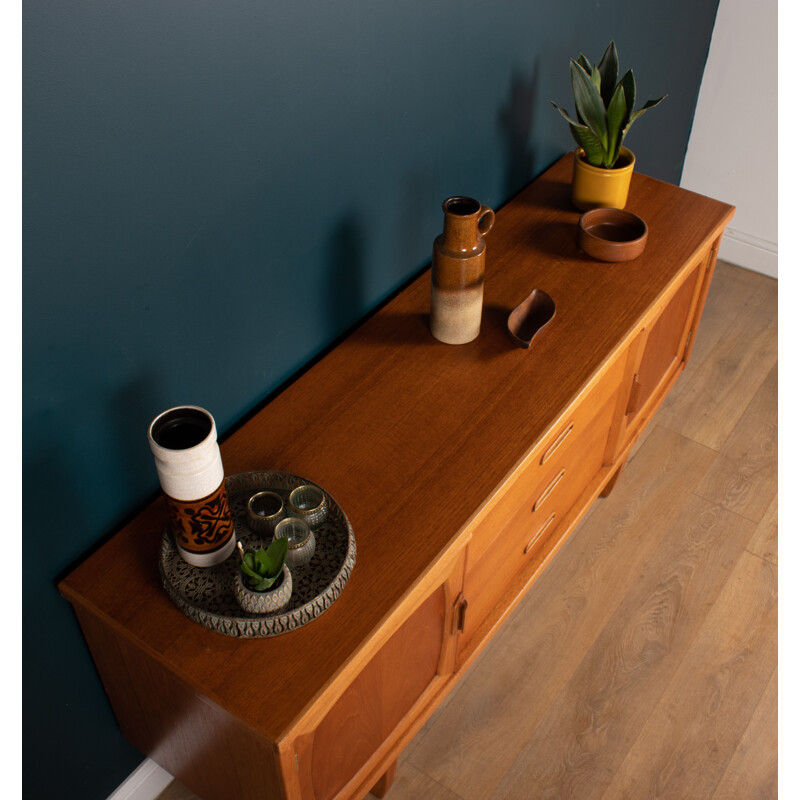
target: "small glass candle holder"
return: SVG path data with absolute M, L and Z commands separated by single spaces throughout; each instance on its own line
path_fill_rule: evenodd
M 289 517 L 278 523 L 275 530 L 275 538 L 286 538 L 288 542 L 288 550 L 286 562 L 290 567 L 302 566 L 310 561 L 315 551 L 315 535 L 303 518 Z
M 305 484 L 294 489 L 289 495 L 289 515 L 302 519 L 312 528 L 318 527 L 326 519 L 329 506 L 327 496 L 319 487 L 309 484 Z
M 253 495 L 249 500 L 247 506 L 248 525 L 253 532 L 266 538 L 271 539 L 279 522 L 286 517 L 286 511 L 283 500 L 277 493 L 270 491 L 262 491 Z

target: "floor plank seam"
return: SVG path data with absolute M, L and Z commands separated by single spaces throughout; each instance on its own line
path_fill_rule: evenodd
M 659 694 L 639 731 L 645 730 L 651 719 L 658 711 L 662 698 L 670 692 L 680 672 L 681 666 L 686 655 L 691 652 L 697 642 L 702 640 L 704 633 L 705 625 L 700 625 L 686 646 L 683 657 L 676 665 L 669 680 L 665 681 L 663 689 Z M 774 673 L 774 669 L 758 696 L 758 701 L 753 704 L 753 710 L 742 728 L 742 733 L 735 747 L 731 748 L 724 762 L 724 768 L 719 769 L 719 778 L 715 784 L 713 790 L 704 795 L 704 800 L 712 800 L 715 793 L 735 753 L 742 736 L 744 736 L 763 696 L 769 686 L 769 681 Z M 727 579 L 722 585 L 711 603 L 709 608 L 713 607 L 724 593 L 725 589 L 733 574 L 734 570 L 732 567 Z M 619 763 L 622 764 L 630 751 L 634 748 L 639 733 L 632 738 L 630 746 Z M 760 560 L 764 560 L 743 548 L 736 563 L 741 561 L 746 554 Z M 600 800 L 617 800 L 616 797 L 606 797 L 608 788 L 600 796 Z M 698 795 L 697 800 L 702 800 Z
M 731 748 L 727 760 L 725 761 L 724 768 L 719 770 L 719 777 L 708 796 L 710 800 L 714 800 L 713 799 L 720 785 L 725 777 L 730 764 L 737 752 L 739 745 L 745 737 L 766 693 L 769 688 L 772 677 L 777 669 L 777 665 L 770 675 L 769 679 L 765 682 L 764 687 L 753 707 L 753 711 L 742 728 L 742 735 L 737 742 L 735 747 Z
M 618 770 L 634 747 L 641 732 L 647 729 L 651 719 L 658 712 L 663 697 L 670 692 L 687 654 L 691 652 L 696 643 L 704 634 L 705 625 L 700 625 L 686 643 L 683 656 L 675 665 L 669 678 L 663 682 L 662 689 L 653 700 L 649 713 L 647 714 L 635 735 L 631 737 L 629 746 L 619 761 Z M 709 598 L 709 608 L 714 606 L 722 595 L 730 578 L 730 573 L 727 579 L 723 582 L 713 599 Z M 609 784 L 600 796 L 600 800 L 615 800 L 615 798 L 605 798 L 610 786 Z M 725 769 L 733 755 L 735 749 L 734 747 L 725 763 Z M 759 700 L 768 687 L 768 680 L 759 696 Z M 745 555 L 746 550 L 742 549 L 737 562 Z M 706 795 L 709 799 L 713 797 L 713 791 Z M 720 773 L 720 781 L 725 772 L 724 768 Z M 748 720 L 748 725 L 752 717 L 752 713 Z M 743 733 L 747 728 L 747 724 L 743 728 Z M 715 792 L 719 780 L 714 787 Z M 753 713 L 757 707 L 756 703 Z
M 652 428 L 648 435 L 651 435 L 658 427 L 666 430 L 682 439 L 704 448 L 718 455 L 720 451 L 709 445 L 693 438 L 680 431 L 673 428 L 666 422 L 654 418 Z M 632 457 L 625 464 L 625 468 L 632 463 L 642 450 L 641 446 Z M 709 465 L 710 470 L 713 460 Z
M 445 785 L 425 772 L 422 773 L 435 784 L 440 787 L 445 791 L 452 795 L 455 800 L 466 800 L 463 796 Z
M 707 497 L 694 491 L 693 491 L 691 496 L 704 500 L 725 511 L 757 527 L 760 523 L 760 520 L 755 520 L 745 515 L 734 509 L 732 509 L 717 501 L 711 500 Z M 757 554 L 753 553 L 745 547 L 743 551 L 751 552 L 751 554 L 757 556 Z M 710 470 L 713 466 L 713 461 L 709 468 Z M 770 559 L 763 559 L 768 561 Z
M 778 563 L 769 558 L 767 558 L 757 553 L 755 553 L 748 548 L 744 548 L 744 552 L 745 552 L 777 568 L 778 567 Z

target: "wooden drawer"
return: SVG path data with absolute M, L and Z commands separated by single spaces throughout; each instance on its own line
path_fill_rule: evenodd
M 468 547 L 464 586 L 464 595 L 468 603 L 463 632 L 462 647 L 468 647 L 471 639 L 504 592 L 510 580 L 531 561 L 546 543 L 563 532 L 561 522 L 574 503 L 602 467 L 609 433 L 617 400 L 618 372 L 615 368 L 577 406 L 562 417 L 563 422 L 531 456 L 512 479 L 513 483 L 502 497 L 477 526 Z
M 504 549 L 502 540 L 506 539 L 515 550 L 508 556 L 512 561 L 514 553 L 525 560 L 533 555 L 559 526 L 561 520 L 601 468 L 615 403 L 615 397 L 609 397 L 588 426 L 581 439 L 554 459 L 553 467 L 546 480 L 537 486 L 528 499 L 516 512 L 494 540 L 492 549 L 500 551 Z
M 488 510 L 476 524 L 469 546 L 470 560 L 475 563 L 493 543 L 498 535 L 523 505 L 527 506 L 535 492 L 544 490 L 558 474 L 566 459 L 585 446 L 584 439 L 588 430 L 599 427 L 603 428 L 604 435 L 609 432 L 612 412 L 607 409 L 610 398 L 616 398 L 624 367 L 623 360 L 618 358 L 588 392 L 572 404 L 561 416 L 550 432 L 530 454 L 509 479 Z M 557 494 L 564 487 L 553 487 L 554 499 Z

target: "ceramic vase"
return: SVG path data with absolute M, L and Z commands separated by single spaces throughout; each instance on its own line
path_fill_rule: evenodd
M 160 482 L 166 501 L 177 548 L 183 559 L 193 566 L 208 567 L 225 561 L 235 547 L 234 525 L 230 510 L 214 419 L 208 411 L 196 406 L 179 406 L 165 411 L 154 419 L 149 428 L 148 437 Z
M 482 316 L 486 245 L 483 238 L 493 227 L 495 216 L 493 211 L 472 198 L 460 196 L 449 198 L 443 202 L 444 220 L 443 233 L 435 239 L 432 259 L 430 329 L 436 339 L 447 344 L 462 344 L 472 341 L 479 335 Z

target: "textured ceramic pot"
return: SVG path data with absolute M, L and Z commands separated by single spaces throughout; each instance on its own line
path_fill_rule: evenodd
M 254 614 L 270 614 L 278 612 L 288 604 L 292 593 L 292 578 L 290 569 L 284 564 L 281 579 L 268 590 L 261 592 L 254 591 L 247 586 L 245 577 L 240 570 L 237 571 L 238 577 L 234 590 L 237 601 L 244 611 Z
M 597 208 L 584 213 L 579 220 L 578 233 L 578 245 L 585 253 L 593 258 L 608 262 L 618 262 L 636 259 L 644 250 L 648 235 L 648 229 L 645 221 L 633 213 L 620 209 L 601 209 Z
M 280 495 L 271 491 L 263 491 L 257 493 L 250 498 L 247 505 L 247 513 L 248 525 L 253 532 L 262 537 L 270 540 L 274 534 L 277 524 L 286 517 L 285 505 Z
M 486 245 L 483 238 L 493 227 L 495 216 L 493 211 L 470 197 L 451 197 L 443 202 L 444 220 L 443 233 L 434 240 L 431 280 L 431 302 L 430 329 L 436 339 L 447 344 L 462 344 L 472 341 L 479 335 L 482 316 Z
M 290 517 L 280 522 L 277 526 L 275 532 L 275 538 L 285 538 L 289 541 L 286 561 L 290 568 L 305 565 L 311 560 L 315 551 L 316 542 L 314 533 L 309 526 L 303 519 Z
M 180 406 L 165 411 L 154 419 L 149 428 L 148 437 L 162 489 L 166 499 L 171 525 L 179 553 L 190 565 L 201 567 L 212 566 L 226 560 L 235 546 L 234 526 L 229 505 L 214 419 L 206 410 L 196 406 Z
M 585 160 L 583 148 L 576 148 L 574 160 L 572 190 L 572 204 L 583 211 L 597 208 L 625 208 L 631 179 L 635 164 L 635 155 L 628 149 L 622 146 L 615 169 L 606 169 L 591 165 Z
M 289 494 L 289 515 L 302 519 L 312 528 L 317 527 L 326 519 L 329 507 L 327 497 L 323 490 L 313 484 L 306 484 L 296 488 Z

